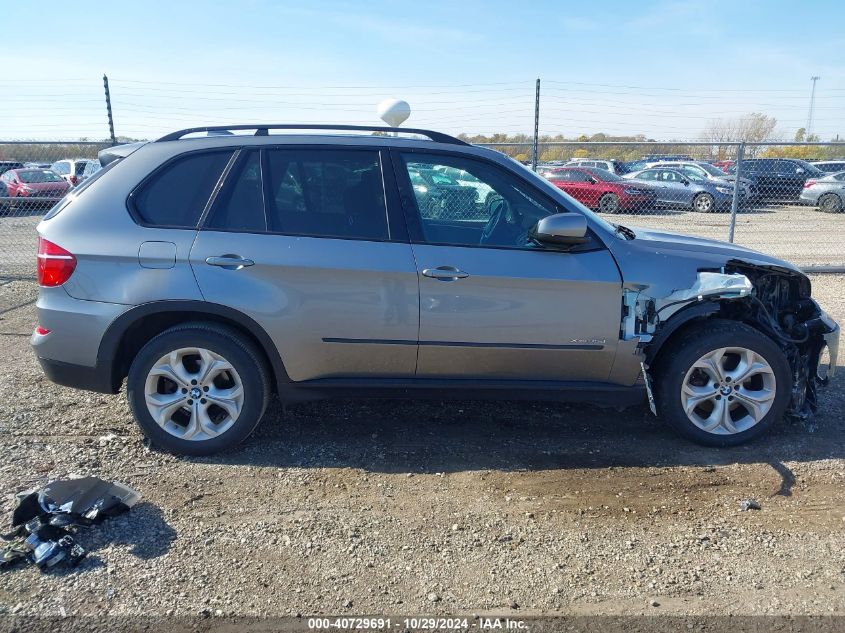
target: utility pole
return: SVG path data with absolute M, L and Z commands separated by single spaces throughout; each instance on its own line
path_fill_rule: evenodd
M 104 73 L 103 78 L 108 121 L 111 143 L 113 146 L 117 144 L 115 135 L 111 102 L 108 79 Z
M 805 139 L 809 140 L 811 133 L 813 123 L 815 102 L 816 82 L 821 78 L 818 76 L 812 76 L 811 78 L 812 84 L 807 124 L 806 127 Z
M 537 167 L 538 157 L 539 122 L 540 94 L 540 88 L 541 82 L 539 77 L 536 81 L 535 100 L 534 134 L 533 138 L 532 155 L 532 170 L 536 171 Z

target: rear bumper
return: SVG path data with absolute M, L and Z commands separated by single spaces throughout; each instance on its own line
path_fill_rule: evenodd
M 113 384 L 111 371 L 109 367 L 100 366 L 90 367 L 37 357 L 39 362 L 47 378 L 57 384 L 70 387 L 103 393 L 116 393 L 120 389 Z
M 799 197 L 799 202 L 803 204 L 810 205 L 817 205 L 818 201 L 819 195 L 810 193 L 807 190 L 803 190 Z

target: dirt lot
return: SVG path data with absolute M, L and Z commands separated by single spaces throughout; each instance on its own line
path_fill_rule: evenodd
M 20 568 L 0 573 L 0 613 L 33 614 L 275 615 L 335 613 L 677 614 L 845 614 L 845 367 L 822 396 L 821 412 L 809 426 L 784 421 L 769 438 L 729 451 L 703 449 L 680 440 L 641 407 L 621 412 L 590 407 L 509 403 L 323 403 L 271 408 L 259 430 L 240 450 L 213 458 L 177 458 L 147 449 L 130 417 L 123 394 L 114 397 L 64 389 L 46 382 L 28 348 L 36 290 L 31 282 L 12 281 L 0 286 L 0 393 L 0 513 L 6 521 L 15 492 L 70 475 L 94 475 L 127 482 L 144 494 L 144 502 L 125 515 L 79 535 L 92 554 L 77 570 Z M 845 323 L 845 276 L 815 276 L 814 292 L 835 319 Z M 741 499 L 756 498 L 762 510 L 740 512 Z

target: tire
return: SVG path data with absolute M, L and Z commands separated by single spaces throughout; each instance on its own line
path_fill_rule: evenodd
M 233 329 L 213 323 L 193 322 L 170 328 L 149 341 L 132 361 L 127 380 L 127 392 L 129 404 L 136 421 L 153 444 L 171 453 L 187 455 L 209 455 L 235 446 L 247 438 L 258 424 L 267 407 L 270 391 L 269 373 L 261 355 L 254 346 Z M 167 404 L 148 404 L 148 395 Z M 203 381 L 199 371 L 206 371 L 208 379 Z M 153 408 L 157 411 L 160 422 L 153 417 Z
M 599 200 L 598 209 L 599 211 L 612 214 L 618 213 L 620 209 L 620 204 L 619 197 L 613 193 L 604 193 Z
M 820 211 L 832 213 L 837 213 L 843 211 L 843 201 L 836 193 L 828 193 L 821 196 L 818 200 L 818 207 Z
M 690 327 L 670 342 L 671 347 L 662 351 L 656 363 L 654 375 L 654 390 L 659 417 L 685 437 L 699 444 L 720 447 L 739 445 L 766 433 L 784 414 L 791 397 L 791 371 L 785 355 L 771 339 L 748 325 L 731 320 L 708 320 L 706 326 Z M 728 349 L 723 355 L 721 371 L 728 377 L 717 383 L 710 368 L 702 369 L 697 364 L 710 354 L 716 355 L 724 349 Z M 743 367 L 750 367 L 747 379 L 738 384 L 733 378 L 741 377 Z M 696 401 L 700 403 L 688 415 L 685 406 Z M 746 406 L 745 401 L 760 403 L 755 417 L 755 406 Z M 711 430 L 703 430 L 715 422 L 720 424 Z M 713 397 L 705 399 L 701 394 L 713 392 Z M 726 405 L 728 411 L 726 420 L 722 414 Z M 731 369 L 734 359 L 740 361 Z
M 704 213 L 708 213 L 715 210 L 715 201 L 713 196 L 708 193 L 698 193 L 693 200 L 693 210 Z

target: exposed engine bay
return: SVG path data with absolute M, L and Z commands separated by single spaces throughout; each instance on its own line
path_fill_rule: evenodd
M 649 297 L 649 287 L 628 286 L 623 292 L 622 340 L 639 339 L 638 351 L 643 354 L 645 378 L 648 386 L 647 369 L 663 342 L 679 327 L 695 319 L 718 317 L 742 322 L 751 325 L 773 339 L 785 354 L 792 371 L 792 396 L 788 413 L 801 418 L 809 418 L 817 408 L 816 387 L 828 381 L 835 365 L 838 338 L 836 325 L 811 297 L 811 285 L 809 279 L 799 272 L 781 267 L 755 265 L 732 259 L 718 270 L 699 269 L 695 282 L 687 288 L 676 289 L 662 297 Z

